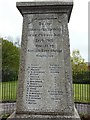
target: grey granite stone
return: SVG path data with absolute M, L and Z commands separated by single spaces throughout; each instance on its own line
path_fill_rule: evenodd
M 37 115 L 23 114 L 16 114 L 15 112 L 13 113 L 12 114 L 7 120 L 16 120 L 20 119 L 18 120 L 22 119 L 26 120 L 24 119 L 29 120 L 80 120 L 80 118 L 78 114 L 76 109 L 74 107 L 75 112 L 74 110 L 74 115 L 72 116 L 68 116 L 62 115 L 64 116 L 58 115 Z
M 20 11 L 22 15 L 27 14 L 40 14 L 38 13 L 42 14 L 45 13 L 43 14 L 48 13 L 46 14 L 50 13 L 48 14 L 53 13 L 67 13 L 68 15 L 68 21 L 69 21 L 73 5 L 73 1 L 72 0 L 68 0 L 62 1 L 64 0 L 59 0 L 57 1 L 45 1 L 41 2 L 43 1 L 39 2 L 41 1 L 36 2 L 38 1 L 30 2 L 17 2 L 16 5 L 19 10 Z
M 77 112 L 74 107 L 73 95 L 72 88 L 72 76 L 70 60 L 70 48 L 69 41 L 68 24 L 73 4 L 72 0 L 68 2 L 64 1 L 56 1 L 54 2 L 23 2 L 17 3 L 17 7 L 20 11 L 23 16 L 23 29 L 22 33 L 21 54 L 20 63 L 19 82 L 17 96 L 17 100 L 15 117 L 18 118 L 30 118 L 30 120 L 35 119 L 44 119 L 57 120 L 72 119 L 74 120 L 78 118 L 79 119 Z
M 25 50 L 21 53 L 23 54 L 22 58 L 22 62 L 26 61 L 26 63 L 22 63 L 20 73 L 20 79 L 19 77 L 20 85 L 19 90 L 17 90 L 21 92 L 17 98 L 17 112 L 21 113 L 26 112 L 34 112 L 32 111 L 41 112 L 47 114 L 47 112 L 56 114 L 55 113 L 55 112 L 62 115 L 63 114 L 72 114 L 73 112 L 73 103 L 72 99 L 71 82 L 72 81 L 70 72 L 71 70 L 70 64 L 69 62 L 70 60 L 68 42 L 69 41 L 67 38 L 68 34 L 67 30 L 66 32 L 67 26 L 63 26 L 68 23 L 67 19 L 67 15 L 65 14 L 49 14 L 51 15 L 45 14 L 38 14 L 40 15 L 34 14 L 36 15 L 26 15 L 25 18 L 26 22 L 27 20 L 28 28 L 25 28 L 26 31 L 24 33 L 27 31 L 27 37 L 25 36 L 24 40 L 21 40 L 25 42 L 23 43 L 22 44 L 22 48 Z M 32 90 L 33 89 L 32 85 L 31 87 L 32 88 L 26 87 L 31 85 L 34 84 L 41 87 L 35 88 L 38 90 Z M 33 97 L 38 96 L 40 97 L 33 99 L 32 100 L 32 101 L 29 101 L 29 96 Z M 50 26 L 45 25 L 44 28 L 40 28 L 41 24 L 42 21 L 42 24 L 50 24 Z M 29 91 L 31 90 L 33 95 L 35 91 L 35 96 L 25 92 Z M 26 100 L 26 95 L 27 97 L 28 100 Z M 64 46 L 66 44 L 65 48 L 64 50 Z M 34 101 L 33 103 L 29 103 L 33 101 Z M 24 68 L 22 65 L 25 65 Z M 35 80 L 32 83 L 33 79 Z M 66 41 L 64 45 L 63 43 Z M 31 78 L 33 77 L 32 76 L 36 78 Z M 34 82 L 36 82 L 38 83 L 34 83 Z M 51 47 L 53 46 L 54 48 Z M 24 73 L 21 72 L 23 71 Z M 34 72 L 33 74 L 31 73 Z

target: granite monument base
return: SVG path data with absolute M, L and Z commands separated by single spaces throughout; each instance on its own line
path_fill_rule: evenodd
M 9 120 L 15 119 L 15 120 L 19 119 L 23 119 L 34 120 L 80 120 L 80 118 L 77 112 L 76 108 L 74 108 L 74 115 L 73 116 L 59 115 L 44 115 L 40 114 L 42 115 L 38 115 L 34 114 L 36 115 L 24 114 L 25 113 L 21 114 L 17 114 L 16 112 L 12 113 L 12 114 L 8 119 L 8 120 L 11 119 Z

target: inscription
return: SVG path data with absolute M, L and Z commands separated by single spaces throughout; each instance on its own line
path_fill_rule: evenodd
M 63 24 L 59 23 L 58 20 L 53 18 L 52 15 L 46 15 L 46 17 L 43 15 L 39 15 L 44 17 L 43 19 L 38 18 L 33 20 L 32 22 L 28 23 L 28 33 L 27 38 L 28 40 L 26 52 L 26 66 L 25 71 L 26 75 L 26 79 L 25 90 L 26 88 L 25 95 L 25 103 L 27 107 L 27 109 L 31 111 L 35 110 L 39 112 L 51 111 L 51 112 L 56 111 L 56 110 L 60 112 L 60 107 L 61 107 L 63 111 L 66 106 L 66 100 L 64 100 L 66 94 L 65 83 L 65 74 L 64 76 L 65 70 L 63 65 L 64 59 L 64 54 L 63 56 L 64 51 L 63 44 Z M 29 17 L 29 14 L 28 17 L 31 20 Z M 50 19 L 47 18 L 51 17 L 50 18 Z
M 50 64 L 49 68 L 50 70 L 50 74 L 53 76 L 54 80 L 53 81 L 54 85 L 52 89 L 50 90 L 48 90 L 49 96 L 50 94 L 51 100 L 52 100 L 56 102 L 60 102 L 60 101 L 62 98 L 63 93 L 62 89 L 59 89 L 59 86 L 60 84 L 58 80 L 58 76 L 60 75 L 61 67 L 59 64 Z
M 61 68 L 62 67 L 56 64 L 52 65 L 50 63 L 50 68 L 49 66 L 50 70 L 50 73 L 60 73 Z
M 31 104 L 37 104 L 37 100 L 40 99 L 41 99 L 42 92 L 40 92 L 41 90 L 39 89 L 42 89 L 42 84 L 43 80 L 40 79 L 40 74 L 44 74 L 45 72 L 45 70 L 44 72 L 40 66 L 31 64 L 31 66 L 28 66 L 27 71 L 29 73 L 28 78 L 29 78 L 27 82 L 26 91 L 26 103 Z
M 29 24 L 29 26 L 28 30 L 29 28 L 28 32 L 29 30 L 28 34 L 28 38 L 32 38 L 34 43 L 34 47 L 35 45 L 34 49 L 27 49 L 28 52 L 56 52 L 54 53 L 59 52 L 57 53 L 63 52 L 61 51 L 63 50 L 58 47 L 57 46 L 56 42 L 59 42 L 57 41 L 61 39 L 59 39 L 62 35 L 62 26 L 56 26 L 58 25 L 54 26 L 53 24 L 53 20 L 52 19 L 48 20 L 39 20 L 37 19 L 36 27 L 33 23 L 33 27 L 32 24 Z M 44 56 L 37 55 L 37 57 L 42 57 Z M 53 55 L 50 55 L 50 57 L 53 57 Z

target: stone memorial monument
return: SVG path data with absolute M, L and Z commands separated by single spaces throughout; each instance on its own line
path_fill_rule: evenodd
M 74 106 L 72 87 L 72 77 L 70 61 L 70 48 L 69 41 L 68 24 L 70 17 L 73 5 L 73 1 L 71 0 L 58 0 L 56 1 L 48 1 L 38 2 L 40 1 L 32 2 L 17 2 L 17 7 L 23 17 L 23 29 L 22 33 L 21 54 L 20 66 L 19 79 L 18 91 L 17 95 L 16 112 L 14 115 L 15 118 L 29 118 L 30 120 L 34 119 L 39 120 L 39 119 L 44 120 L 50 119 L 51 120 L 62 120 L 69 119 L 76 120 L 76 119 L 80 120 L 79 116 Z

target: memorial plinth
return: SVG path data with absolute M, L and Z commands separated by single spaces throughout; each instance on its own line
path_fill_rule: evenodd
M 72 76 L 70 60 L 70 48 L 69 41 L 68 24 L 70 17 L 73 5 L 73 2 L 70 0 L 68 2 L 59 0 L 55 2 L 17 2 L 17 7 L 18 9 L 21 13 L 23 17 L 23 29 L 22 33 L 21 54 L 20 66 L 19 79 L 18 91 L 15 118 L 29 118 L 30 120 L 34 119 L 38 119 L 63 120 L 67 119 L 70 120 L 70 119 L 74 120 L 79 119 L 78 113 L 77 112 L 74 107 L 73 95 L 72 88 Z

